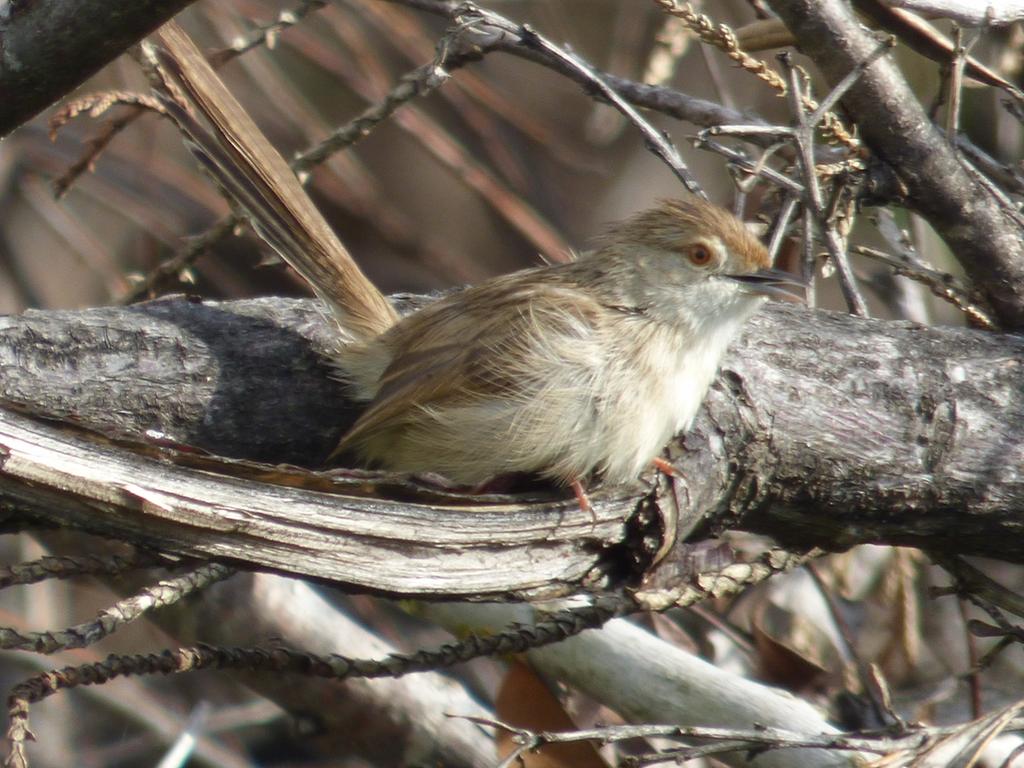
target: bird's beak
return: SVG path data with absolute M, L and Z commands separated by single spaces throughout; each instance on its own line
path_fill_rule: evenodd
M 753 273 L 724 275 L 724 277 L 739 283 L 744 291 L 748 293 L 771 297 L 775 297 L 806 302 L 806 295 L 807 285 L 794 274 L 779 269 L 763 269 Z

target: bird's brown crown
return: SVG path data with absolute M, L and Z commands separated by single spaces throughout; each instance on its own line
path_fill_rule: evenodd
M 606 234 L 606 241 L 633 242 L 660 250 L 675 251 L 700 239 L 701 235 L 718 238 L 737 260 L 736 268 L 742 271 L 751 272 L 770 267 L 771 263 L 767 249 L 740 220 L 724 208 L 695 197 L 686 199 L 667 199 L 613 226 Z

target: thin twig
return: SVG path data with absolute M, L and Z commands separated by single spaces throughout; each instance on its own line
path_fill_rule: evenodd
M 676 0 L 654 0 L 664 11 L 681 20 L 700 37 L 702 41 L 721 49 L 740 67 L 756 76 L 781 95 L 785 95 L 788 90 L 786 81 L 759 59 L 751 56 L 740 48 L 735 32 L 725 24 L 714 25 L 710 17 L 696 12 L 690 3 L 680 3 Z M 821 124 L 825 140 L 839 142 L 849 150 L 859 151 L 860 144 L 856 137 L 848 131 L 836 114 L 829 109 L 819 109 L 819 105 L 804 92 L 799 95 L 805 110 L 822 113 L 814 124 Z
M 768 248 L 772 261 L 776 258 L 783 241 L 787 234 L 794 216 L 797 211 L 800 201 L 798 196 L 792 193 L 786 195 L 775 222 Z
M 990 330 L 997 328 L 992 312 L 975 292 L 952 275 L 938 270 L 919 256 L 908 236 L 897 224 L 890 210 L 883 208 L 877 210 L 872 218 L 879 233 L 894 251 L 895 256 L 868 247 L 858 246 L 853 249 L 856 253 L 881 261 L 891 267 L 895 273 L 924 284 L 935 296 L 951 303 L 966 315 L 972 324 Z
M 980 37 L 976 30 L 966 34 L 962 26 L 956 25 L 954 29 L 954 43 L 952 64 L 950 68 L 948 105 L 946 119 L 946 130 L 947 138 L 954 151 L 957 149 L 956 138 L 959 132 L 959 121 L 960 117 L 964 71 L 971 49 Z
M 875 61 L 888 53 L 895 47 L 896 41 L 895 37 L 888 35 L 879 40 L 879 44 L 872 53 L 859 62 L 850 71 L 826 96 L 817 107 L 812 109 L 808 121 L 812 126 L 816 126 L 826 119 L 826 116 L 845 94 Z
M 519 653 L 566 639 L 588 629 L 599 627 L 633 605 L 620 597 L 597 598 L 592 605 L 564 610 L 530 626 L 517 625 L 504 632 L 488 636 L 472 636 L 431 651 L 420 651 L 410 654 L 394 654 L 379 660 L 353 659 L 336 654 L 315 654 L 282 647 L 262 648 L 222 648 L 202 644 L 157 654 L 135 655 L 110 655 L 104 662 L 64 668 L 32 677 L 15 686 L 8 699 L 9 726 L 7 733 L 10 750 L 6 764 L 11 768 L 27 768 L 25 741 L 33 738 L 28 721 L 30 705 L 61 691 L 84 685 L 101 684 L 118 677 L 160 674 L 164 675 L 208 669 L 299 674 L 336 680 L 396 677 L 415 672 L 443 669 L 479 657 Z
M 196 568 L 180 576 L 162 581 L 114 604 L 100 612 L 95 620 L 52 632 L 19 632 L 9 627 L 0 627 L 0 648 L 7 650 L 26 650 L 44 654 L 49 654 L 63 650 L 86 647 L 113 633 L 151 610 L 176 603 L 189 594 L 205 588 L 211 584 L 229 577 L 235 572 L 232 568 L 217 564 L 207 564 Z
M 171 561 L 158 555 L 137 549 L 132 555 L 90 555 L 55 557 L 43 557 L 33 561 L 4 567 L 0 567 L 0 590 L 15 585 L 27 585 L 50 579 L 66 579 L 86 575 L 115 575 L 134 570 L 161 565 L 166 566 L 170 565 Z
M 69 167 L 52 183 L 57 198 L 63 197 L 80 176 L 94 167 L 101 154 L 117 135 L 153 107 L 145 104 L 135 106 L 123 115 L 106 122 L 97 134 L 84 142 L 87 148 L 85 153 Z M 281 32 L 297 23 L 309 13 L 323 6 L 326 0 L 301 0 L 296 8 L 282 11 L 274 22 L 256 28 L 248 38 L 225 50 L 211 54 L 210 61 L 215 68 L 263 43 L 273 48 L 273 42 Z M 69 109 L 70 104 L 60 110 L 51 120 L 51 132 L 55 127 L 55 122 Z
M 677 149 L 662 131 L 658 130 L 617 92 L 593 67 L 572 52 L 554 44 L 528 25 L 515 23 L 492 11 L 479 8 L 468 2 L 462 8 L 459 15 L 465 24 L 489 28 L 504 35 L 512 35 L 519 38 L 526 47 L 540 52 L 573 72 L 588 86 L 623 114 L 642 134 L 649 149 L 664 162 L 691 193 L 706 198 L 705 193 L 690 172 Z
M 439 42 L 435 59 L 431 62 L 415 69 L 402 77 L 397 85 L 378 103 L 372 106 L 355 118 L 342 126 L 312 148 L 296 154 L 291 163 L 293 170 L 300 174 L 309 170 L 323 162 L 332 155 L 350 147 L 370 134 L 379 124 L 392 115 L 401 107 L 414 99 L 426 96 L 444 84 L 451 75 L 446 66 L 450 47 L 461 27 L 454 27 L 446 32 Z
M 814 132 L 840 98 L 857 80 L 869 66 L 892 47 L 893 39 L 888 37 L 879 43 L 875 50 L 844 77 L 819 105 L 804 94 L 801 71 L 791 63 L 790 57 L 784 54 L 779 57 L 786 70 L 789 81 L 785 90 L 797 122 L 797 127 L 746 125 L 719 126 L 703 130 L 698 138 L 700 145 L 730 157 L 736 164 L 741 164 L 751 173 L 775 182 L 791 190 L 798 190 L 822 232 L 822 236 L 838 274 L 842 291 L 852 314 L 867 316 L 866 305 L 858 289 L 847 258 L 845 241 L 835 226 L 835 210 L 842 198 L 838 193 L 832 199 L 832 205 L 826 206 L 818 177 L 819 168 L 815 163 Z M 766 168 L 763 163 L 753 163 L 736 151 L 709 141 L 707 135 L 732 135 L 747 138 L 759 135 L 766 137 L 790 139 L 796 146 L 804 184 L 797 187 L 791 179 Z M 809 280 L 813 272 L 813 258 L 805 247 L 804 276 Z M 813 230 L 805 225 L 805 243 L 808 249 Z M 663 4 L 675 5 L 671 0 L 657 0 Z M 850 170 L 844 165 L 840 170 Z
M 852 661 L 863 691 L 867 696 L 873 710 L 877 724 L 882 726 L 895 722 L 899 722 L 899 718 L 884 704 L 868 665 L 860 656 L 851 629 L 843 616 L 834 595 L 825 583 L 814 563 L 808 563 L 805 568 L 827 608 L 844 646 L 847 654 Z
M 989 311 L 960 284 L 953 275 L 914 263 L 902 254 L 894 255 L 866 246 L 855 246 L 851 249 L 854 253 L 882 262 L 891 268 L 894 273 L 923 284 L 937 297 L 950 303 L 966 315 L 975 326 L 988 330 L 996 330 L 997 326 L 991 316 Z
M 868 317 L 866 304 L 858 289 L 846 255 L 845 246 L 832 222 L 826 219 L 824 201 L 815 168 L 813 154 L 814 130 L 817 126 L 809 120 L 802 97 L 801 76 L 788 54 L 781 54 L 779 58 L 789 77 L 788 98 L 798 124 L 793 135 L 807 190 L 805 201 L 813 211 L 827 248 L 838 273 L 840 286 L 850 311 L 857 316 Z M 844 82 L 847 89 L 856 81 Z
M 709 128 L 702 131 L 693 138 L 695 146 L 713 151 L 721 155 L 740 168 L 751 174 L 762 178 L 776 185 L 788 190 L 802 195 L 806 188 L 799 182 L 752 159 L 743 152 L 710 139 L 709 136 L 715 135 L 721 130 L 728 130 L 727 126 Z
M 967 677 L 970 693 L 971 716 L 975 719 L 980 718 L 983 712 L 982 695 L 982 682 L 980 676 L 979 658 L 976 635 L 969 631 L 970 623 L 966 600 L 959 598 L 957 604 L 963 626 L 968 665 Z
M 801 277 L 807 285 L 808 306 L 814 308 L 816 299 L 815 282 L 817 274 L 817 256 L 815 251 L 813 234 L 814 224 L 814 215 L 808 206 L 804 205 L 802 212 L 802 224 L 803 232 L 801 260 Z
M 622 764 L 635 766 L 672 759 L 685 760 L 718 752 L 760 749 L 808 748 L 889 754 L 904 749 L 918 748 L 930 740 L 956 730 L 952 728 L 929 728 L 915 727 L 902 734 L 883 733 L 873 734 L 803 734 L 776 728 L 735 729 L 653 724 L 617 725 L 559 732 L 549 731 L 536 732 L 514 726 L 496 719 L 469 717 L 470 722 L 507 731 L 519 746 L 516 751 L 519 755 L 538 750 L 545 745 L 589 741 L 604 744 L 641 739 L 661 738 L 687 740 L 707 740 L 720 743 L 720 749 L 705 753 L 705 746 L 668 750 L 654 755 L 629 758 Z M 510 766 L 514 763 L 507 759 L 500 766 Z
M 977 568 L 962 558 L 940 553 L 931 553 L 929 557 L 953 576 L 956 582 L 956 590 L 958 594 L 974 594 L 1011 613 L 1024 617 L 1024 596 L 996 582 Z
M 282 10 L 275 21 L 255 27 L 247 36 L 237 39 L 229 47 L 207 54 L 207 60 L 216 69 L 257 47 L 264 45 L 272 51 L 280 34 L 301 21 L 309 14 L 326 6 L 326 0 L 300 0 L 294 8 Z
M 242 219 L 234 212 L 222 217 L 214 224 L 197 236 L 186 238 L 186 246 L 172 257 L 162 262 L 155 268 L 149 271 L 145 276 L 131 291 L 119 298 L 118 303 L 123 305 L 130 304 L 148 297 L 163 280 L 180 274 L 199 258 L 233 232 L 242 223 Z

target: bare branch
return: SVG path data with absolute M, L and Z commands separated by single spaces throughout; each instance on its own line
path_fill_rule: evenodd
M 1019 0 L 1003 0 L 980 2 L 976 0 L 885 0 L 886 4 L 895 8 L 901 8 L 920 13 L 951 19 L 965 26 L 974 26 L 1005 25 L 1024 18 L 1024 3 Z
M 908 188 L 910 205 L 924 216 L 945 241 L 994 308 L 1000 323 L 1008 329 L 1024 326 L 1024 238 L 1012 217 L 1004 213 L 997 201 L 972 179 L 938 129 L 929 121 L 917 99 L 888 56 L 873 63 L 842 99 L 857 120 L 862 137 L 876 154 L 894 168 Z M 772 0 L 771 4 L 797 38 L 802 51 L 811 56 L 830 82 L 836 83 L 872 53 L 878 41 L 858 23 L 847 3 L 836 0 Z
M 42 700 L 59 692 L 85 685 L 101 684 L 118 677 L 177 674 L 211 669 L 294 674 L 338 680 L 399 677 L 415 672 L 446 668 L 478 657 L 516 653 L 558 642 L 589 628 L 599 627 L 615 613 L 618 602 L 613 600 L 610 607 L 599 601 L 593 605 L 564 611 L 529 626 L 515 626 L 503 632 L 487 636 L 474 636 L 442 646 L 436 650 L 392 655 L 376 660 L 350 658 L 339 654 L 320 654 L 283 647 L 224 648 L 205 644 L 166 651 L 160 654 L 112 654 L 101 662 L 78 665 L 37 675 L 16 685 L 8 700 L 10 753 L 5 764 L 17 768 L 28 768 L 24 742 L 32 737 L 28 722 L 30 704 Z
M 100 612 L 95 620 L 57 631 L 35 632 L 19 632 L 10 628 L 0 627 L 0 648 L 26 650 L 47 654 L 62 650 L 89 646 L 116 631 L 122 626 L 135 620 L 148 611 L 175 603 L 193 592 L 233 575 L 233 569 L 217 564 L 206 564 L 142 590 L 137 594 L 119 601 L 114 605 Z
M 112 555 L 108 556 L 92 555 L 85 555 L 70 557 L 44 557 L 34 561 L 8 566 L 0 567 L 0 589 L 15 585 L 36 583 L 48 579 L 65 579 L 88 575 L 115 575 L 135 570 L 157 566 L 168 566 L 173 561 L 142 551 L 138 551 L 128 556 Z

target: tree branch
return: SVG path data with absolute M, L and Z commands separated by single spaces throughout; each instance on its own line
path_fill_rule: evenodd
M 1024 238 L 1013 218 L 1001 209 L 1000 203 L 977 184 L 937 127 L 933 125 L 890 57 L 884 57 L 872 64 L 842 98 L 870 149 L 893 168 L 907 187 L 908 201 L 942 237 L 979 289 L 985 292 L 1005 329 L 1024 327 Z M 771 5 L 795 36 L 802 51 L 812 58 L 833 86 L 875 50 L 878 40 L 858 22 L 848 4 L 837 0 L 772 0 Z
M 192 0 L 139 0 L 129 3 L 113 3 L 106 0 L 33 0 L 29 2 L 8 2 L 0 6 L 0 105 L 0 138 L 64 96 L 126 50 L 189 4 Z
M 730 355 L 696 425 L 673 451 L 683 477 L 648 498 L 641 487 L 597 489 L 593 519 L 570 499 L 500 498 L 510 506 L 468 502 L 391 477 L 361 474 L 335 476 L 234 464 L 181 453 L 173 466 L 165 455 L 97 443 L 9 412 L 0 421 L 0 445 L 6 457 L 0 479 L 0 499 L 49 519 L 183 554 L 232 560 L 395 594 L 527 597 L 633 581 L 652 559 L 661 520 L 678 507 L 682 536 L 702 514 L 714 513 L 717 523 L 768 534 L 789 545 L 843 548 L 862 542 L 882 542 L 1020 561 L 1018 512 L 1024 499 L 1024 396 L 1019 386 L 1024 341 L 1011 336 L 874 321 L 776 306 L 758 316 Z M 119 309 L 29 313 L 0 320 L 0 398 L 28 410 L 138 440 L 148 431 L 227 456 L 316 465 L 331 450 L 347 419 L 342 389 L 320 358 L 332 345 L 331 328 L 312 301 L 274 299 L 197 305 L 178 299 Z M 681 564 L 671 556 L 663 564 L 669 587 Z M 380 499 L 420 499 L 420 505 Z

